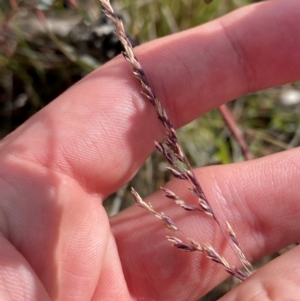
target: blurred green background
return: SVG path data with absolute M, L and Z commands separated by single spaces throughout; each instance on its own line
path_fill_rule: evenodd
M 118 54 L 122 48 L 114 34 L 114 25 L 103 16 L 99 0 L 78 1 L 72 0 L 0 0 L 0 138 L 4 137 L 40 109 L 84 76 Z M 244 96 L 231 102 L 229 106 L 236 119 L 255 158 L 298 146 L 300 142 L 299 112 L 300 108 L 300 83 L 291 84 Z M 201 0 L 184 0 L 180 1 L 170 0 L 120 0 L 111 2 L 122 19 L 133 43 L 135 45 L 207 22 L 245 5 L 260 1 L 242 0 L 215 0 L 207 5 Z M 244 160 L 239 146 L 226 127 L 219 110 L 215 110 L 179 130 L 179 137 L 193 165 L 198 166 L 227 163 Z M 146 196 L 165 183 L 170 177 L 165 171 L 164 159 L 155 152 L 146 162 L 135 178 L 122 189 L 108 199 L 105 204 L 108 214 L 113 215 L 132 204 L 132 198 L 128 188 L 133 186 L 142 196 Z M 229 280 L 200 300 L 215 300 L 235 284 Z

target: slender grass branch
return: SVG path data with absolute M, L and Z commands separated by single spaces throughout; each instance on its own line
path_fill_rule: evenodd
M 198 203 L 198 207 L 188 204 L 171 191 L 164 188 L 165 196 L 174 200 L 176 204 L 188 211 L 200 211 L 213 218 L 222 231 L 233 251 L 246 271 L 246 274 L 229 265 L 226 260 L 222 257 L 210 246 L 202 247 L 190 239 L 188 244 L 184 243 L 177 238 L 173 237 L 168 237 L 169 241 L 176 247 L 188 251 L 192 251 L 192 249 L 205 252 L 208 258 L 222 265 L 228 273 L 243 281 L 253 270 L 251 265 L 246 258 L 242 251 L 235 234 L 228 222 L 226 222 L 227 228 L 223 227 L 220 222 L 195 175 L 190 163 L 187 158 L 179 142 L 178 137 L 166 111 L 156 96 L 143 69 L 134 52 L 130 40 L 127 38 L 122 21 L 116 15 L 109 1 L 107 0 L 99 0 L 102 4 L 104 13 L 114 22 L 116 29 L 116 33 L 124 48 L 123 55 L 127 61 L 131 64 L 134 75 L 140 83 L 142 93 L 153 106 L 159 120 L 165 129 L 166 135 L 164 142 L 155 142 L 156 149 L 163 154 L 170 165 L 167 169 L 175 178 L 187 181 L 190 185 L 189 189 L 194 196 L 196 196 Z M 159 213 L 155 211 L 151 204 L 145 203 L 135 190 L 131 190 L 137 204 L 151 213 L 157 218 L 163 221 L 169 230 L 178 231 L 177 227 L 170 217 L 163 213 Z M 197 250 L 196 245 L 199 246 Z

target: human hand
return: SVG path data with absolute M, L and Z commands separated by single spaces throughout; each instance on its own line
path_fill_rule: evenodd
M 139 93 L 140 88 L 126 62 L 119 57 L 88 76 L 62 95 L 1 142 L 0 153 L 0 223 L 1 233 L 0 250 L 1 300 L 170 300 L 195 300 L 214 287 L 227 276 L 223 270 L 200 254 L 187 254 L 170 247 L 165 238 L 166 231 L 157 220 L 138 207 L 130 208 L 109 220 L 101 204 L 104 199 L 132 178 L 148 155 L 153 151 L 153 141 L 163 138 L 163 131 L 152 109 Z M 281 1 L 275 0 L 244 8 L 204 26 L 151 42 L 138 48 L 136 52 L 151 81 L 154 90 L 166 108 L 173 123 L 178 127 L 227 101 L 249 92 L 297 80 L 300 76 L 300 21 L 298 15 L 300 4 L 298 0 Z M 235 230 L 248 258 L 252 261 L 299 240 L 299 213 L 298 190 L 300 160 L 298 148 L 249 162 L 203 168 L 195 171 L 209 200 L 217 202 Z M 228 294 L 221 300 L 297 300 L 300 294 L 298 261 L 300 249 L 297 247 L 259 270 L 246 281 Z M 213 246 L 234 263 L 233 254 L 225 247 L 221 233 L 206 218 L 200 219 L 175 208 L 171 202 L 163 202 L 161 192 L 156 192 L 147 199 L 159 211 L 167 212 L 197 240 L 206 242 L 213 237 Z M 175 180 L 166 185 L 184 198 L 189 198 L 186 188 Z

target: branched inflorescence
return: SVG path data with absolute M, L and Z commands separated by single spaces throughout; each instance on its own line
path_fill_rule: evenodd
M 189 189 L 193 195 L 197 197 L 198 207 L 187 203 L 170 190 L 165 188 L 161 188 L 164 192 L 166 197 L 174 200 L 177 205 L 188 211 L 201 211 L 214 219 L 221 229 L 234 252 L 237 256 L 245 269 L 246 273 L 234 267 L 231 267 L 226 260 L 215 251 L 210 245 L 202 246 L 193 240 L 187 238 L 187 243 L 175 237 L 167 236 L 168 240 L 176 247 L 184 251 L 190 252 L 197 251 L 204 252 L 209 259 L 223 266 L 226 271 L 240 280 L 244 281 L 252 271 L 252 266 L 247 260 L 241 249 L 235 234 L 228 222 L 227 229 L 223 229 L 209 202 L 206 197 L 202 188 L 196 177 L 188 160 L 180 144 L 175 130 L 171 123 L 165 110 L 153 91 L 142 67 L 135 55 L 130 41 L 126 35 L 122 21 L 116 16 L 108 0 L 99 0 L 102 4 L 104 13 L 114 22 L 116 29 L 116 33 L 124 48 L 123 54 L 125 58 L 131 65 L 133 69 L 133 73 L 140 83 L 141 87 L 141 91 L 153 106 L 156 112 L 158 118 L 165 129 L 166 135 L 164 142 L 155 142 L 156 149 L 163 154 L 170 166 L 166 168 L 177 179 L 188 181 L 190 185 Z M 174 231 L 180 231 L 171 218 L 163 213 L 156 212 L 151 204 L 145 203 L 136 191 L 132 188 L 132 193 L 137 205 L 147 210 L 157 218 L 161 220 L 168 229 Z

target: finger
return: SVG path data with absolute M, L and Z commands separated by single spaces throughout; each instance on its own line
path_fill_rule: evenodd
M 264 300 L 268 301 L 279 300 L 298 300 L 300 292 L 300 274 L 299 263 L 300 247 L 298 246 L 285 254 L 267 264 L 267 265 L 260 269 L 245 282 L 227 294 L 218 301 L 259 300 Z
M 137 299 L 143 297 L 147 291 L 155 300 L 172 300 L 176 298 L 184 300 L 194 300 L 205 294 L 223 280 L 227 276 L 223 268 L 208 260 L 205 255 L 194 253 L 184 253 L 171 247 L 164 237 L 168 235 L 177 236 L 181 239 L 191 238 L 203 245 L 209 243 L 234 266 L 240 265 L 219 228 L 214 220 L 200 213 L 194 212 L 187 212 L 178 207 L 170 200 L 163 197 L 162 192 L 158 192 L 144 200 L 150 203 L 157 212 L 163 212 L 171 217 L 175 223 L 183 233 L 167 231 L 160 221 L 148 212 L 138 207 L 127 209 L 111 220 L 111 224 L 118 246 L 125 276 L 130 290 Z M 235 164 L 203 168 L 196 170 L 196 174 L 211 205 L 216 213 L 219 220 L 224 221 L 225 217 L 235 231 L 238 240 L 248 259 L 252 262 L 262 257 L 299 240 L 300 236 L 299 212 L 300 208 L 298 190 L 300 161 L 299 156 L 299 148 L 256 160 Z M 195 200 L 186 187 L 185 183 L 179 180 L 173 180 L 166 186 L 181 198 L 189 203 L 195 204 Z M 142 279 L 137 277 L 142 273 L 146 274 Z M 139 286 L 135 285 L 138 278 L 140 281 Z
M 6 157 L 6 161 L 1 163 L 0 180 L 1 201 L 0 206 L 0 224 L 1 232 L 11 244 L 11 249 L 5 248 L 6 258 L 10 256 L 10 262 L 0 261 L 0 288 L 6 282 L 7 264 L 11 264 L 10 284 L 15 282 L 15 286 L 7 287 L 7 293 L 11 290 L 25 294 L 27 289 L 31 289 L 37 292 L 36 279 L 40 279 L 51 300 L 91 300 L 99 279 L 110 240 L 109 226 L 106 213 L 98 198 L 87 194 L 76 181 L 58 174 L 36 164 L 28 166 L 27 162 Z M 22 267 L 26 261 L 24 274 L 28 268 L 28 282 L 31 278 L 32 286 L 28 287 L 19 281 L 20 274 L 17 268 L 13 266 L 13 260 Z M 42 295 L 37 293 L 34 298 L 12 299 L 15 300 L 43 300 L 38 297 Z M 119 269 L 115 261 L 115 270 Z M 27 266 L 31 265 L 31 271 Z
M 295 80 L 300 78 L 300 39 L 295 39 L 300 33 L 298 13 L 300 4 L 298 0 L 280 1 L 275 0 L 243 8 L 229 15 L 200 27 L 152 42 L 139 47 L 136 51 L 156 93 L 163 103 L 176 127 L 185 124 L 208 110 L 247 92 L 261 89 Z M 153 140 L 162 138 L 162 130 L 151 107 L 139 93 L 140 88 L 133 77 L 130 66 L 120 57 L 90 75 L 65 93 L 14 133 L 2 143 L 2 154 L 9 152 L 13 155 L 54 169 L 76 179 L 88 192 L 100 194 L 104 197 L 114 191 L 132 177 L 145 159 L 153 149 Z
M 32 268 L 25 259 L 4 236 L 0 233 L 0 264 L 1 268 L 0 277 L 0 299 L 3 301 L 13 301 L 32 300 L 49 301 L 51 300 L 49 296 L 46 292 L 40 280 L 36 275 Z

